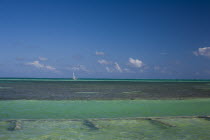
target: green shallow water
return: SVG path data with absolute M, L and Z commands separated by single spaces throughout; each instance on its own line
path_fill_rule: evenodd
M 210 134 L 209 132 L 210 128 L 210 121 L 198 118 L 165 118 L 151 121 L 151 120 L 140 119 L 116 120 L 103 120 L 99 119 L 95 120 L 88 120 L 94 124 L 97 129 L 93 129 L 84 124 L 84 120 L 72 121 L 73 120 L 57 121 L 52 120 L 50 121 L 37 120 L 33 121 L 21 121 L 21 129 L 13 131 L 8 130 L 12 122 L 6 121 L 0 121 L 0 139 L 3 140 L 210 140 Z M 172 125 L 171 127 L 162 123 L 166 123 Z
M 195 80 L 141 79 L 81 79 L 74 81 L 71 79 L 63 79 L 11 78 L 0 78 L 0 140 L 206 140 L 210 139 L 210 123 L 209 118 L 179 117 L 175 116 L 210 116 L 210 95 L 209 80 Z M 167 100 L 150 100 L 152 99 L 169 99 Z M 146 117 L 161 117 L 149 119 Z M 21 129 L 11 129 L 17 126 Z M 151 99 L 149 100 L 137 100 L 139 99 Z M 184 100 L 173 100 L 175 99 L 186 99 Z
M 73 101 L 67 100 L 56 101 L 42 100 L 14 100 L 0 101 L 0 119 L 76 119 L 99 118 L 116 118 L 139 117 L 148 117 L 171 116 L 191 116 L 210 115 L 210 99 L 193 99 L 189 100 L 109 100 L 105 101 L 97 100 L 84 101 L 77 100 Z

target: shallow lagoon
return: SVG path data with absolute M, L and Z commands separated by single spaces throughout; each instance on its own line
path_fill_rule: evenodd
M 57 121 L 53 120 L 49 121 L 38 120 L 30 121 L 22 121 L 22 129 L 20 130 L 12 131 L 8 130 L 11 122 L 7 121 L 0 121 L 0 139 L 3 140 L 170 140 L 206 140 L 210 139 L 210 132 L 209 134 L 210 126 L 210 121 L 204 119 L 196 118 L 166 118 L 162 119 L 149 120 L 143 119 L 134 119 L 122 120 L 124 119 L 116 120 L 105 120 L 101 119 L 89 120 L 98 128 L 94 129 L 84 124 L 84 120 L 79 120 L 75 121 L 69 120 Z
M 87 80 L 89 79 L 74 81 L 67 79 L 0 79 L 0 139 L 3 140 L 100 140 L 135 140 L 139 139 L 144 140 L 199 140 L 210 139 L 210 123 L 209 118 L 196 117 L 199 116 L 210 116 L 210 95 L 209 80 L 143 80 Z
M 210 115 L 210 99 L 192 99 L 190 100 L 108 100 L 104 101 L 100 100 L 90 100 L 86 101 L 82 100 L 83 101 L 77 100 L 73 101 L 65 100 L 56 101 L 42 100 L 14 100 L 0 101 L 0 119 L 73 119 L 96 118 L 116 118 L 139 117 L 148 117 L 171 116 L 201 116 Z
M 185 140 L 199 140 L 210 139 L 210 123 L 209 118 L 200 118 L 194 116 L 206 116 L 210 114 L 210 99 L 193 99 L 191 100 L 121 100 L 101 101 L 97 100 L 85 101 L 69 101 L 65 100 L 57 101 L 27 100 L 14 100 L 0 101 L 0 105 L 1 109 L 0 114 L 1 119 L 0 122 L 0 139 L 3 140 L 99 140 L 110 140 L 114 139 L 119 140 L 134 140 L 138 139 L 147 140 L 178 140 L 176 139 Z M 20 123 L 20 129 L 14 130 L 10 128 L 14 123 L 14 121 Z M 87 121 L 91 123 L 84 123 Z M 187 117 L 181 117 L 183 116 L 189 116 Z

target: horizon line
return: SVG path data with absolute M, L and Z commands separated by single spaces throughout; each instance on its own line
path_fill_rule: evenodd
M 93 80 L 96 79 L 101 80 L 99 79 L 108 80 L 210 80 L 210 79 L 196 78 L 78 78 L 78 80 L 93 79 Z M 0 79 L 74 79 L 70 77 L 71 78 L 61 78 L 63 77 L 58 78 L 54 78 L 40 77 L 0 77 Z

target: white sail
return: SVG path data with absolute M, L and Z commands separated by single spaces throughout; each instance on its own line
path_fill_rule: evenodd
M 72 76 L 73 80 L 77 80 L 76 76 L 75 75 L 73 71 L 73 78 Z

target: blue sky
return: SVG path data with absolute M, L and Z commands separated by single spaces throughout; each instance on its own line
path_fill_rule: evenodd
M 90 0 L 88 1 L 76 0 L 0 0 L 0 77 L 32 77 L 71 78 L 73 70 L 79 78 L 139 78 L 193 78 L 210 78 L 210 1 L 198 0 L 167 1 L 161 0 L 141 0 L 137 1 L 133 0 Z

